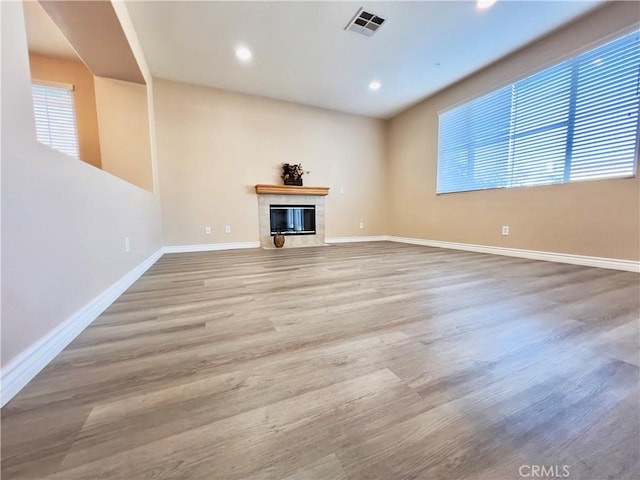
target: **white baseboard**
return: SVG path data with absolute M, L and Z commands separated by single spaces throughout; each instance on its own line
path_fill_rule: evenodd
M 538 251 L 470 244 L 429 240 L 403 237 L 387 236 L 387 240 L 396 242 L 450 249 L 460 250 L 506 256 L 563 263 L 586 266 L 620 270 L 640 273 L 640 262 L 628 260 L 556 253 L 552 252 Z
M 10 400 L 66 347 L 105 310 L 128 288 L 150 268 L 163 255 L 163 248 L 159 250 L 112 285 L 52 331 L 29 347 L 2 369 L 1 378 L 0 404 L 3 406 Z
M 325 243 L 344 243 L 361 242 L 384 241 L 388 240 L 390 238 L 387 236 L 357 236 L 353 237 L 329 237 L 325 238 Z
M 256 241 L 257 242 L 247 242 L 225 243 L 203 244 L 166 246 L 162 249 L 164 253 L 186 253 L 225 250 L 255 248 L 260 248 L 260 242 Z

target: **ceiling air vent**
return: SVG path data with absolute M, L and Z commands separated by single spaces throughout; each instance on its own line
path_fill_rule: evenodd
M 345 29 L 351 31 L 365 35 L 370 37 L 382 26 L 385 21 L 386 20 L 372 13 L 366 11 L 362 8 L 360 8 L 354 17 L 348 24 Z

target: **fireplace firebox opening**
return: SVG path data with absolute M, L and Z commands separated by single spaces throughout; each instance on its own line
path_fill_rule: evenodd
M 271 237 L 278 234 L 287 235 L 312 235 L 316 234 L 315 205 L 270 205 L 270 231 Z

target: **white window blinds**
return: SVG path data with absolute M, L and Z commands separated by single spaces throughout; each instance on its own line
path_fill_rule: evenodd
M 75 114 L 73 93 L 71 89 L 33 84 L 32 89 L 37 137 L 38 141 L 75 158 L 79 158 L 76 118 Z
M 564 183 L 573 181 L 634 176 L 637 165 L 640 98 L 640 33 L 636 32 L 448 111 L 440 113 L 438 156 L 437 193 Z

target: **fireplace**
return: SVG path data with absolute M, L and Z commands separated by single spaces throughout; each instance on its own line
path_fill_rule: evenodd
M 255 186 L 258 203 L 258 209 L 260 244 L 264 249 L 276 249 L 273 236 L 279 232 L 286 235 L 285 248 L 316 247 L 325 245 L 325 199 L 329 191 L 329 187 L 314 187 L 292 186 L 259 184 Z
M 270 205 L 270 235 L 273 236 L 277 234 L 288 235 L 316 235 L 316 205 Z

